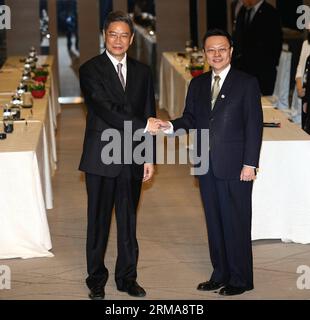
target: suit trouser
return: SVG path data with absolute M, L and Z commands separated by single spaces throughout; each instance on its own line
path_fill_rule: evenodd
M 100 176 L 86 173 L 86 183 L 88 198 L 88 215 L 87 238 L 86 250 L 87 256 L 87 264 L 88 278 L 85 280 L 89 288 L 99 285 L 104 287 L 108 278 L 108 271 L 104 263 L 104 258 L 107 245 L 111 221 L 112 211 L 115 204 L 115 208 L 117 227 L 117 246 L 118 254 L 115 269 L 115 280 L 118 288 L 123 287 L 123 280 L 135 280 L 137 276 L 138 246 L 136 235 L 136 212 L 139 200 L 142 180 L 138 180 L 133 177 L 129 166 L 124 166 L 120 174 L 114 178 Z
M 199 176 L 200 188 L 206 219 L 208 235 L 211 262 L 214 270 L 210 279 L 218 282 L 228 284 L 238 287 L 253 288 L 253 268 L 251 238 L 251 195 L 253 182 L 245 182 L 238 180 L 222 180 L 215 177 L 211 162 L 207 175 Z

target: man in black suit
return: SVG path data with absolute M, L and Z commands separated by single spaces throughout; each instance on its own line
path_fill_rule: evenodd
M 209 157 L 209 169 L 207 173 L 198 176 L 202 200 L 204 207 L 207 225 L 211 260 L 214 269 L 210 280 L 199 284 L 197 289 L 207 291 L 220 289 L 220 295 L 235 295 L 253 289 L 253 276 L 251 234 L 251 217 L 252 213 L 251 202 L 252 187 L 258 165 L 262 137 L 263 119 L 259 87 L 256 79 L 249 75 L 231 68 L 230 62 L 233 51 L 231 37 L 227 32 L 218 29 L 214 29 L 207 32 L 204 38 L 204 48 L 208 64 L 212 67 L 212 71 L 201 75 L 191 81 L 187 94 L 185 110 L 182 117 L 170 122 L 157 120 L 157 122 L 166 134 L 181 129 L 195 129 L 200 133 L 204 129 L 209 129 L 209 153 L 208 146 L 202 145 L 202 139 L 199 133 L 197 143 L 200 148 L 197 153 Z
M 234 32 L 238 15 L 240 10 L 243 5 L 243 4 L 242 0 L 232 0 L 231 5 L 231 15 L 232 29 Z
M 262 0 L 243 0 L 244 5 L 240 10 L 238 15 L 234 37 L 235 52 L 234 53 L 234 66 L 258 78 L 261 91 L 263 95 L 272 95 L 273 93 L 277 72 L 276 68 L 278 64 L 282 48 L 282 33 L 280 17 L 277 11 L 273 6 Z
M 132 142 L 132 136 L 129 132 L 135 133 L 136 130 L 145 128 L 147 124 L 147 118 L 155 116 L 155 102 L 151 71 L 148 67 L 128 57 L 126 53 L 133 40 L 134 34 L 133 25 L 129 16 L 121 12 L 111 12 L 105 20 L 104 32 L 106 49 L 104 53 L 91 59 L 80 67 L 80 84 L 88 110 L 83 151 L 79 169 L 85 172 L 88 201 L 87 256 L 87 267 L 88 275 L 86 282 L 90 290 L 89 298 L 94 299 L 103 299 L 105 295 L 104 288 L 108 278 L 108 271 L 104 263 L 104 259 L 109 233 L 112 211 L 115 204 L 117 227 L 117 243 L 118 253 L 115 271 L 115 278 L 117 289 L 136 297 L 142 297 L 146 294 L 144 290 L 136 281 L 137 275 L 138 245 L 136 237 L 136 212 L 139 200 L 142 181 L 148 181 L 153 176 L 154 168 L 153 163 L 136 164 L 125 161 L 132 153 L 138 142 Z M 105 138 L 113 133 L 120 136 L 118 151 L 108 149 L 111 140 Z M 124 124 L 125 120 L 133 126 L 130 131 Z M 133 147 L 128 149 L 128 133 Z M 121 156 L 117 158 L 119 150 L 126 150 Z M 153 124 L 148 124 L 151 129 Z

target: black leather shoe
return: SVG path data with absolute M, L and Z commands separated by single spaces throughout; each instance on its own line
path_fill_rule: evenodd
M 212 280 L 208 280 L 210 281 L 203 282 L 198 285 L 197 290 L 205 291 L 209 291 L 216 290 L 224 286 L 226 284 L 222 283 L 216 282 Z
M 104 287 L 97 286 L 95 287 L 94 287 L 90 289 L 89 298 L 92 300 L 103 300 L 105 296 L 105 292 Z
M 219 294 L 224 296 L 228 296 L 237 295 L 241 294 L 248 290 L 250 290 L 249 289 L 242 287 L 236 287 L 229 285 L 227 285 L 220 290 Z
M 131 296 L 136 297 L 144 297 L 146 294 L 145 290 L 135 281 L 134 280 L 132 281 L 124 282 L 124 283 L 123 287 L 118 288 L 119 291 L 126 292 Z

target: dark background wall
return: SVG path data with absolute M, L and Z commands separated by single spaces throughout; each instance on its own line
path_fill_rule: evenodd
M 227 28 L 227 9 L 226 0 L 207 0 L 207 25 L 208 29 L 214 28 L 218 28 L 226 30 Z
M 295 12 L 298 6 L 303 4 L 303 0 L 276 0 L 277 8 L 279 10 L 281 17 L 283 27 L 285 27 L 293 29 L 297 29 L 296 22 L 299 15 Z

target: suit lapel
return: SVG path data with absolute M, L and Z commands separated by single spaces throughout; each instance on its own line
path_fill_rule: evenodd
M 212 108 L 211 114 L 213 114 L 220 110 L 225 106 L 225 102 L 227 98 L 229 99 L 230 88 L 231 88 L 233 81 L 233 69 L 231 68 L 228 73 L 226 77 L 219 93 L 213 109 Z M 210 104 L 211 102 L 211 93 L 210 95 Z
M 207 106 L 208 110 L 211 110 L 211 90 L 212 76 L 212 72 L 208 72 L 206 75 L 206 81 L 203 86 L 202 91 L 202 101 L 206 101 Z
M 265 3 L 266 2 L 263 2 L 260 7 L 259 7 L 252 20 L 250 26 L 250 28 L 254 26 L 257 20 L 259 20 L 262 13 L 264 9 Z
M 134 78 L 134 69 L 133 62 L 127 55 L 127 75 L 125 91 L 126 97 L 131 92 L 133 92 Z

